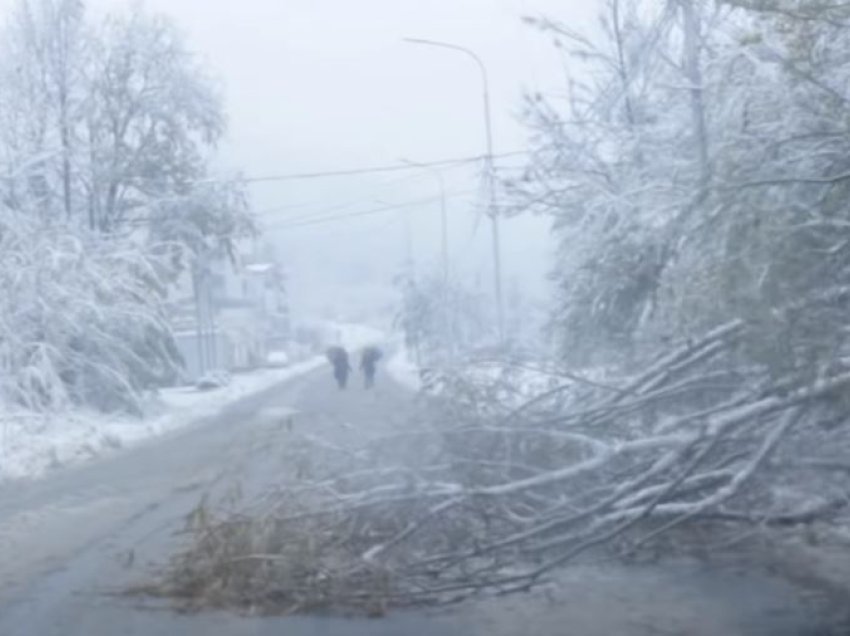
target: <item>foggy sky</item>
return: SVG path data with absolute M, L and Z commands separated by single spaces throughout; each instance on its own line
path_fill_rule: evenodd
M 459 53 L 402 43 L 406 36 L 448 41 L 474 49 L 485 62 L 490 75 L 496 154 L 526 148 L 526 133 L 518 120 L 522 92 L 525 88 L 564 90 L 563 69 L 549 38 L 521 23 L 521 15 L 547 14 L 579 27 L 591 19 L 596 2 L 571 0 L 261 0 L 147 0 L 147 6 L 172 16 L 188 36 L 190 47 L 206 59 L 225 89 L 230 131 L 217 165 L 225 173 L 238 168 L 250 177 L 397 163 L 402 158 L 420 161 L 479 155 L 485 151 L 479 73 L 473 62 Z M 401 269 L 405 253 L 403 214 L 411 220 L 416 268 L 423 270 L 436 266 L 439 253 L 439 210 L 437 202 L 396 212 L 319 225 L 273 229 L 292 219 L 322 213 L 355 212 L 437 196 L 436 177 L 422 172 L 258 185 L 251 187 L 252 201 L 291 272 L 294 311 L 333 306 L 343 295 L 367 298 Z M 475 213 L 481 198 L 476 174 L 470 170 L 445 170 L 448 191 L 458 194 L 449 198 L 451 271 L 490 288 L 490 237 L 487 222 Z M 504 223 L 505 280 L 540 297 L 545 293 L 544 275 L 549 263 L 548 220 L 520 219 Z M 129 4 L 121 0 L 93 0 L 89 5 L 96 10 Z M 504 164 L 521 165 L 521 157 L 504 160 Z M 13 0 L 0 0 L 0 7 L 7 8 Z

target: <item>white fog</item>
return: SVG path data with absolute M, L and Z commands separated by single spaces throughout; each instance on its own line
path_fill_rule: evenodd
M 495 152 L 501 154 L 525 150 L 528 134 L 520 121 L 523 91 L 547 86 L 562 91 L 563 66 L 549 41 L 521 23 L 520 16 L 552 13 L 563 2 L 526 0 L 438 2 L 278 2 L 255 0 L 240 5 L 238 12 L 228 3 L 185 0 L 148 4 L 173 16 L 224 84 L 230 129 L 216 161 L 217 169 L 261 177 L 396 165 L 403 159 L 426 162 L 485 155 L 484 123 L 479 72 L 472 60 L 456 53 L 404 43 L 405 36 L 426 38 L 465 45 L 486 61 L 491 86 Z M 293 311 L 345 313 L 377 309 L 370 318 L 384 314 L 393 290 L 387 290 L 405 258 L 404 216 L 409 217 L 416 260 L 429 267 L 439 258 L 439 201 L 402 211 L 284 231 L 274 229 L 291 218 L 363 211 L 439 197 L 435 177 L 424 170 L 399 173 L 261 183 L 251 188 L 252 203 L 290 270 Z M 480 165 L 444 170 L 450 210 L 450 256 L 455 274 L 480 283 L 491 294 L 490 236 L 476 205 L 481 183 Z M 506 285 L 516 285 L 538 302 L 547 294 L 545 276 L 551 263 L 550 219 L 525 216 L 506 222 L 505 273 Z M 568 3 L 570 20 L 579 25 L 593 21 L 593 2 Z M 524 165 L 521 155 L 498 160 L 508 170 Z
M 0 636 L 659 636 L 841 636 L 850 633 L 850 82 L 850 4 L 832 0 L 0 0 Z

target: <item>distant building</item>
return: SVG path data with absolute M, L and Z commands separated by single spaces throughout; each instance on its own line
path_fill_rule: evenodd
M 286 350 L 291 340 L 291 331 L 285 270 L 274 261 L 258 261 L 238 255 L 235 263 L 227 258 L 214 258 L 195 273 L 188 272 L 178 280 L 172 291 L 169 312 L 177 346 L 183 356 L 185 367 L 184 381 L 192 383 L 213 370 L 237 371 L 266 365 L 270 350 Z
M 244 265 L 245 278 L 248 282 L 247 289 L 247 294 L 252 300 L 257 310 L 256 319 L 262 323 L 266 339 L 266 346 L 270 349 L 285 349 L 291 341 L 291 322 L 288 297 L 287 273 L 277 262 L 256 262 Z

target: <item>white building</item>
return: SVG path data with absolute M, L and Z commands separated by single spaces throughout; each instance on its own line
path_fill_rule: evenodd
M 194 382 L 209 372 L 216 370 L 236 371 L 265 365 L 270 349 L 286 349 L 290 339 L 290 330 L 285 273 L 279 264 L 271 261 L 256 261 L 240 256 L 233 262 L 226 258 L 217 258 L 196 273 L 188 272 L 180 278 L 172 293 L 170 312 L 177 345 L 185 362 L 185 382 Z

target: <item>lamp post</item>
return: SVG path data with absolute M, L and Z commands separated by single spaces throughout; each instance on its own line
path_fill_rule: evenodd
M 480 72 L 482 81 L 486 148 L 485 161 L 485 167 L 488 189 L 488 215 L 491 221 L 493 262 L 494 268 L 494 288 L 496 304 L 498 331 L 500 343 L 504 344 L 504 318 L 501 263 L 500 233 L 499 220 L 495 205 L 495 197 L 493 159 L 493 143 L 491 111 L 488 73 L 485 65 L 479 56 L 471 50 L 461 46 L 445 42 L 418 38 L 405 38 L 404 42 L 452 50 L 463 54 L 474 60 Z

